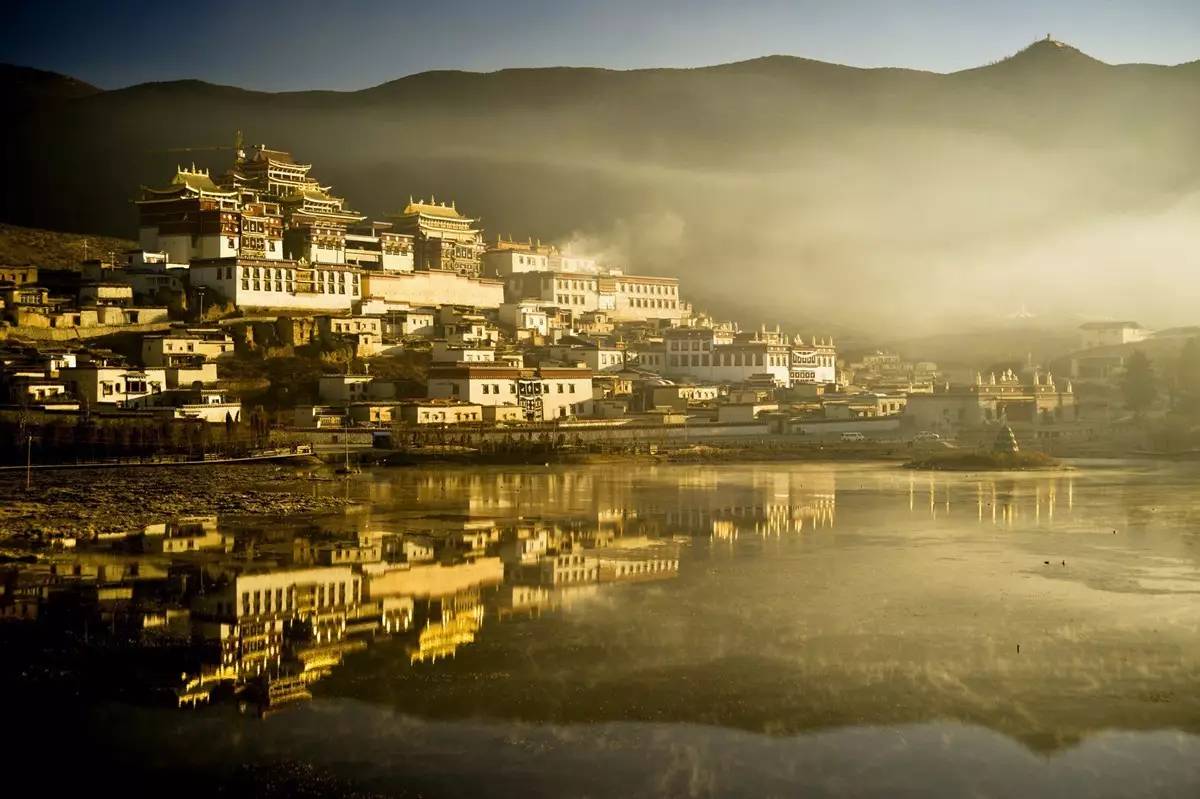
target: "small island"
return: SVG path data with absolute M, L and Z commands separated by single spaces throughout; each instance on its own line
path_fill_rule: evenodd
M 1060 461 L 1042 452 L 1022 452 L 1010 426 L 1004 425 L 1000 430 L 996 440 L 990 451 L 942 452 L 915 459 L 905 464 L 907 468 L 926 470 L 957 471 L 998 471 L 1060 468 Z

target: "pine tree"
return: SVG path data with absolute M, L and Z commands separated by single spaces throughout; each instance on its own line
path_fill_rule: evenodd
M 1185 343 L 1180 355 L 1176 370 L 1176 390 L 1179 409 L 1187 413 L 1195 414 L 1200 411 L 1200 338 L 1191 338 Z
M 1129 357 L 1121 385 L 1126 406 L 1139 416 L 1153 404 L 1157 397 L 1157 391 L 1154 372 L 1149 358 L 1143 351 L 1137 350 Z

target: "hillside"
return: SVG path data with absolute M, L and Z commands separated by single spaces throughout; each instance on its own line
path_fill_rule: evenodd
M 112 237 L 88 235 L 22 227 L 0 223 L 0 264 L 16 265 L 31 264 L 39 267 L 77 269 L 84 258 L 107 258 L 112 253 L 121 253 L 138 245 L 133 241 Z
M 746 304 L 789 321 L 841 321 L 853 327 L 905 324 L 917 334 L 936 331 L 948 308 L 987 315 L 1026 305 L 1037 313 L 1135 316 L 1153 324 L 1189 324 L 1191 310 L 1179 292 L 1148 292 L 1200 267 L 1195 218 L 1200 212 L 1200 66 L 1107 65 L 1059 42 L 1041 41 L 998 63 L 954 74 L 851 68 L 784 55 L 697 69 L 515 69 L 486 74 L 444 71 L 414 75 L 357 92 L 262 93 L 188 80 L 66 95 L 62 81 L 50 81 L 44 97 L 0 71 L 0 99 L 21 95 L 30 108 L 6 126 L 0 163 L 6 176 L 0 219 L 20 224 L 132 236 L 139 185 L 164 183 L 180 161 L 224 170 L 228 151 L 164 152 L 169 148 L 226 145 L 240 128 L 249 140 L 291 150 L 362 213 L 381 215 L 399 208 L 410 195 L 453 199 L 489 232 L 563 241 L 638 271 L 681 274 L 702 305 Z

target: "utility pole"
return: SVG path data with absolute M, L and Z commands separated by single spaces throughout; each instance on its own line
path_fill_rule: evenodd
M 32 431 L 27 431 L 27 453 L 25 489 L 28 493 L 31 489 L 31 455 L 32 435 Z

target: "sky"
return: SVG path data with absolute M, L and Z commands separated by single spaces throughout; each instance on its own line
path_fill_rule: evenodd
M 0 61 L 61 72 L 107 89 L 149 81 L 191 78 L 269 91 L 309 89 L 356 90 L 429 69 L 495 70 L 508 67 L 591 66 L 618 68 L 703 66 L 777 53 L 866 67 L 893 66 L 948 72 L 1001 59 L 1047 33 L 1109 63 L 1140 62 L 1173 64 L 1200 59 L 1200 0 L 740 0 L 421 0 L 351 0 L 252 0 L 191 2 L 0 0 Z

